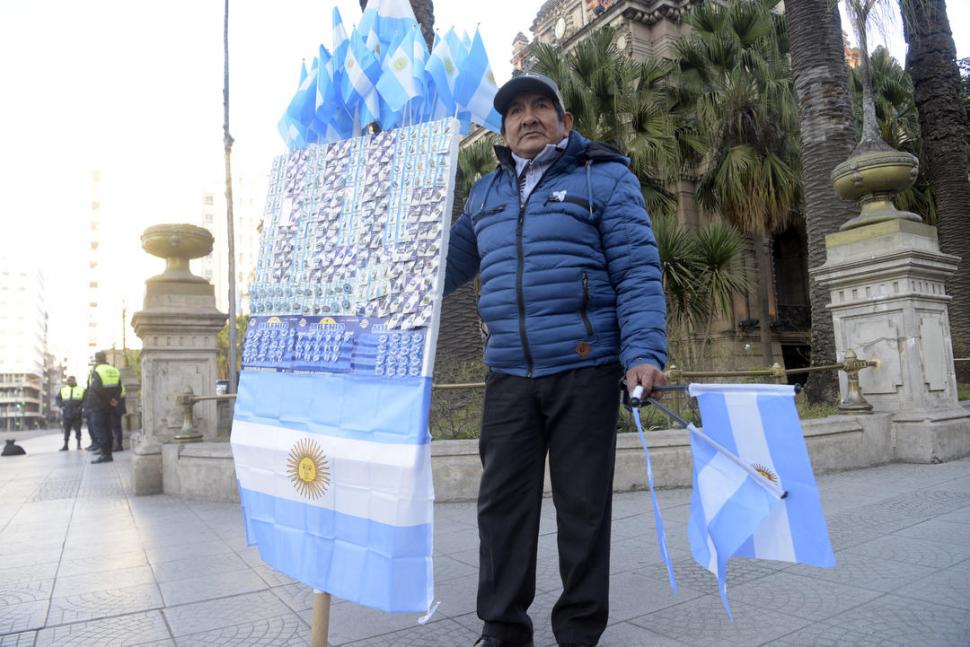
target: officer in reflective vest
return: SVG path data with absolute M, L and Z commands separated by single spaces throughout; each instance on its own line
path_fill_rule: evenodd
M 69 376 L 66 383 L 57 395 L 56 402 L 61 409 L 64 433 L 64 443 L 60 451 L 67 451 L 69 447 L 70 434 L 72 427 L 75 431 L 77 448 L 81 449 L 82 407 L 85 394 L 85 388 L 77 385 L 75 376 Z
M 107 363 L 105 352 L 100 351 L 95 354 L 95 366 L 90 375 L 88 387 L 88 403 L 91 413 L 91 424 L 93 425 L 95 438 L 98 443 L 101 456 L 91 463 L 98 463 L 111 462 L 113 441 L 111 431 L 111 419 L 118 404 L 121 396 L 121 387 L 120 372 L 114 367 Z

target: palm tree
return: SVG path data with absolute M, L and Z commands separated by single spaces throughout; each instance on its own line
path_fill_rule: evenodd
M 685 361 L 689 367 L 698 368 L 703 355 L 694 345 L 700 330 L 704 330 L 703 342 L 705 349 L 710 340 L 711 326 L 716 317 L 729 315 L 734 296 L 747 288 L 746 278 L 738 262 L 743 251 L 743 242 L 740 233 L 731 225 L 719 222 L 711 222 L 698 229 L 682 225 L 674 215 L 666 214 L 655 218 L 653 222 L 663 273 L 663 284 L 667 303 L 668 327 L 671 349 L 670 355 L 671 363 Z
M 764 363 L 773 363 L 768 297 L 773 275 L 770 267 L 768 236 L 786 226 L 799 198 L 796 110 L 785 55 L 782 25 L 771 11 L 774 0 L 753 0 L 722 5 L 708 4 L 695 9 L 686 20 L 692 29 L 691 34 L 677 45 L 676 91 L 679 107 L 692 107 L 690 126 L 700 141 L 704 152 L 699 161 L 700 180 L 696 189 L 700 206 L 718 213 L 754 239 L 760 297 L 760 334 Z
M 434 7 L 433 0 L 409 0 L 411 7 L 420 26 L 429 50 L 433 47 L 434 37 Z M 366 7 L 368 0 L 360 0 L 360 5 L 362 12 Z
M 965 265 L 970 256 L 970 238 L 966 234 L 970 221 L 970 182 L 968 178 L 967 141 L 967 115 L 961 101 L 961 79 L 944 0 L 899 0 L 904 26 L 904 35 L 908 44 L 906 67 L 913 80 L 915 101 L 922 135 L 923 159 L 937 199 L 938 225 L 942 251 L 963 257 Z M 970 356 L 970 272 L 964 270 L 953 275 L 948 283 L 948 291 L 952 297 L 949 307 L 953 347 L 958 356 Z M 963 381 L 970 381 L 970 368 L 963 364 L 961 370 Z
M 638 177 L 649 211 L 653 216 L 676 211 L 676 200 L 665 187 L 678 175 L 680 158 L 670 103 L 664 86 L 671 69 L 667 62 L 635 61 L 621 54 L 615 47 L 616 30 L 603 26 L 565 55 L 558 49 L 546 44 L 538 44 L 533 51 L 537 61 L 534 69 L 555 80 L 559 86 L 566 106 L 573 115 L 575 128 L 592 139 L 612 144 L 631 157 L 631 171 Z
M 819 267 L 826 261 L 825 236 L 838 230 L 839 226 L 854 216 L 853 206 L 839 198 L 831 183 L 831 171 L 849 157 L 855 145 L 856 137 L 852 124 L 852 110 L 841 22 L 836 3 L 829 0 L 799 0 L 786 4 L 785 16 L 794 89 L 798 104 L 801 159 L 801 179 L 808 244 L 809 267 Z M 835 362 L 835 345 L 832 320 L 826 306 L 829 302 L 828 290 L 813 282 L 810 291 L 812 318 L 812 365 L 828 364 Z M 833 402 L 837 396 L 837 383 L 832 373 L 811 374 L 806 386 L 807 397 L 812 403 Z

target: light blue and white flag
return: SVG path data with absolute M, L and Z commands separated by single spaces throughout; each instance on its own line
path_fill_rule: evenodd
M 471 120 L 499 134 L 501 126 L 501 117 L 493 105 L 497 87 L 490 65 L 487 53 L 479 31 L 476 30 L 475 36 L 456 82 L 455 100 L 458 105 L 469 112 Z
M 718 574 L 720 584 L 724 577 L 723 568 L 712 570 L 711 544 L 703 538 L 719 533 L 725 547 L 721 549 L 716 538 L 712 540 L 717 553 L 715 561 L 724 563 L 732 556 L 766 559 L 828 567 L 834 566 L 835 562 L 815 480 L 794 401 L 794 387 L 782 385 L 756 385 L 691 384 L 688 392 L 697 399 L 706 435 L 725 450 L 712 458 L 710 443 L 703 443 L 696 433 L 691 434 L 695 465 L 695 487 L 689 531 L 693 556 L 700 563 Z M 734 505 L 730 485 L 712 486 L 699 477 L 706 465 L 731 463 L 724 453 L 735 455 L 748 469 L 734 472 L 735 491 L 745 493 L 742 512 L 733 512 L 712 525 L 718 503 Z M 785 498 L 773 505 L 750 493 L 759 488 L 768 493 L 772 486 L 764 487 L 765 481 L 786 492 Z M 766 515 L 757 523 L 751 523 L 763 510 Z M 750 474 L 752 470 L 764 478 L 760 482 Z
M 385 60 L 382 74 L 376 86 L 377 90 L 390 109 L 399 113 L 414 98 L 420 96 L 422 88 L 417 83 L 413 72 L 414 62 L 414 41 L 416 28 L 412 28 Z
M 458 41 L 452 28 L 445 38 L 437 38 L 427 61 L 426 68 L 435 99 L 436 107 L 434 111 L 436 118 L 451 116 L 455 113 L 456 108 L 455 97 L 455 90 L 460 70 L 459 66 L 464 60 L 465 56 L 463 50 L 452 51 L 452 45 Z
M 431 607 L 433 594 L 432 559 L 433 492 L 427 414 L 430 405 L 431 377 L 399 378 L 322 373 L 304 374 L 244 370 L 241 376 L 232 429 L 232 445 L 249 543 L 259 545 L 261 559 L 286 575 L 345 600 L 392 612 L 425 612 Z
M 342 83 L 342 99 L 351 112 L 357 111 L 360 116 L 359 122 L 362 127 L 380 119 L 379 97 L 374 86 L 380 78 L 381 70 L 380 62 L 365 45 L 359 32 L 355 30 L 351 35 L 346 53 Z
M 369 0 L 362 16 L 358 30 L 361 34 L 366 45 L 381 62 L 391 52 L 395 43 L 400 40 L 402 34 L 406 33 L 418 24 L 409 1 L 405 0 Z
M 290 150 L 304 147 L 309 144 L 317 141 L 315 133 L 311 129 L 315 118 L 316 110 L 317 78 L 319 64 L 316 56 L 308 73 L 305 64 L 301 62 L 301 79 L 300 84 L 278 125 L 278 129 Z

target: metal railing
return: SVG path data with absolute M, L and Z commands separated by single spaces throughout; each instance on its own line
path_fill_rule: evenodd
M 807 374 L 837 370 L 845 372 L 847 377 L 847 388 L 845 396 L 838 405 L 838 410 L 842 413 L 848 415 L 872 413 L 873 406 L 865 400 L 859 385 L 859 373 L 862 369 L 880 366 L 878 360 L 869 360 L 858 358 L 854 351 L 849 350 L 844 353 L 844 360 L 838 363 L 794 369 L 786 369 L 775 363 L 771 368 L 740 371 L 684 371 L 672 364 L 666 372 L 669 382 L 711 378 L 769 378 L 778 383 L 784 383 L 790 375 Z M 176 441 L 185 443 L 201 441 L 203 437 L 195 430 L 193 422 L 193 408 L 196 403 L 206 401 L 227 401 L 237 398 L 236 394 L 197 396 L 190 387 L 184 392 L 176 396 L 176 403 L 182 407 L 183 422 L 180 431 L 173 437 Z M 471 382 L 473 383 L 433 384 L 431 389 L 441 391 L 485 388 L 485 382 Z M 675 396 L 675 408 L 680 413 L 680 397 Z M 970 358 L 962 358 L 954 361 L 966 361 Z
M 195 428 L 193 422 L 193 408 L 196 403 L 206 401 L 226 401 L 237 398 L 237 394 L 228 394 L 204 396 L 199 396 L 195 395 L 191 387 L 187 387 L 184 392 L 176 396 L 176 404 L 182 407 L 183 422 L 180 431 L 174 436 L 174 440 L 182 443 L 197 442 L 201 441 L 203 437 Z

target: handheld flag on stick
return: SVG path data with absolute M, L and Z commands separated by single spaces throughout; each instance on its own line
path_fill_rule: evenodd
M 724 565 L 730 557 L 739 556 L 831 567 L 835 562 L 815 481 L 794 402 L 794 387 L 778 385 L 709 385 L 691 384 L 688 393 L 697 398 L 706 435 L 722 448 L 717 448 L 696 433 L 691 434 L 694 463 L 694 492 L 688 533 L 694 558 L 717 575 L 723 602 L 727 605 Z M 734 461 L 723 458 L 729 452 L 764 478 L 759 481 L 749 470 L 740 469 Z M 788 495 L 781 499 L 765 481 L 784 490 Z

